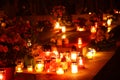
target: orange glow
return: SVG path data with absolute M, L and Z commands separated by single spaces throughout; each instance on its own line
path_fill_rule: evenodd
M 84 64 L 83 65 L 83 61 L 82 57 L 80 57 L 79 62 L 79 66 L 83 66 Z
M 72 52 L 71 53 L 71 59 L 72 61 L 76 61 L 77 57 L 77 53 L 74 51 Z
M 20 64 L 16 66 L 16 72 L 23 72 L 22 68 L 23 68 Z
M 60 29 L 60 25 L 59 22 L 56 22 L 54 29 Z
M 73 63 L 71 65 L 71 72 L 74 73 L 78 73 L 78 68 L 77 64 Z
M 96 27 L 92 26 L 91 29 L 91 33 L 96 33 Z
M 87 56 L 88 59 L 93 59 L 93 53 L 92 52 L 88 52 L 86 56 Z
M 39 63 L 35 65 L 35 71 L 38 72 L 42 72 L 44 68 L 44 64 L 43 63 Z
M 107 25 L 110 26 L 111 26 L 112 20 L 113 19 L 108 19 L 107 21 Z
M 62 37 L 62 39 L 65 39 L 66 38 L 66 34 L 63 34 Z
M 82 44 L 82 38 L 78 38 L 78 44 Z
M 64 26 L 60 27 L 62 28 L 62 33 L 65 33 L 66 31 L 66 27 Z
M 56 72 L 58 74 L 64 74 L 64 70 L 62 68 L 58 68 Z
M 85 31 L 85 28 L 80 28 L 78 25 L 77 30 L 78 31 Z
M 4 77 L 2 73 L 0 75 L 0 80 L 4 80 Z
M 46 51 L 45 54 L 46 56 L 50 56 L 51 51 L 50 53 L 50 51 Z
M 31 65 L 27 67 L 27 71 L 30 72 L 34 71 L 33 70 L 33 67 Z

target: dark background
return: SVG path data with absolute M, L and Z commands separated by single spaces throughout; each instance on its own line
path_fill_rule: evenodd
M 50 14 L 50 12 L 53 6 L 58 5 L 63 5 L 65 6 L 68 13 L 69 14 L 79 14 L 79 13 L 91 11 L 92 12 L 96 12 L 100 13 L 99 12 L 103 13 L 104 11 L 104 13 L 112 11 L 113 9 L 120 10 L 120 0 L 0 0 L 0 10 L 2 10 L 7 14 L 12 16 L 13 15 L 46 15 Z

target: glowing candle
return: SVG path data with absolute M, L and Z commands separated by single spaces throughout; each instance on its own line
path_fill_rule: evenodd
M 112 29 L 111 27 L 108 27 L 107 30 L 108 34 Z
M 76 51 L 72 51 L 71 54 L 71 59 L 72 61 L 76 61 L 77 57 L 77 55 Z
M 72 63 L 71 66 L 71 72 L 74 73 L 78 73 L 78 67 L 76 63 Z
M 64 74 L 64 70 L 62 68 L 58 68 L 56 72 L 58 74 Z
M 33 67 L 34 66 L 31 65 L 27 66 L 27 70 L 28 72 L 32 72 L 33 71 Z
M 42 72 L 44 68 L 44 64 L 43 63 L 39 63 L 35 65 L 35 71 L 38 72 Z
M 108 19 L 107 21 L 107 25 L 110 26 L 111 26 L 112 20 L 113 19 Z
M 50 56 L 51 52 L 50 51 L 46 51 L 45 54 L 46 56 Z
M 79 66 L 84 66 L 82 57 L 80 57 L 79 60 Z
M 84 27 L 82 28 L 78 26 L 77 27 L 77 31 L 85 31 L 85 28 Z
M 92 52 L 88 52 L 86 56 L 87 56 L 88 59 L 93 59 L 93 53 Z
M 96 33 L 96 27 L 92 26 L 91 29 L 91 33 Z
M 63 34 L 61 38 L 64 39 L 66 38 L 66 34 Z
M 59 29 L 60 27 L 60 26 L 59 22 L 56 22 L 55 27 L 55 29 Z
M 21 65 L 17 65 L 16 68 L 16 72 L 23 72 L 22 67 Z
M 82 38 L 78 38 L 78 44 L 82 44 Z
M 65 33 L 66 31 L 66 27 L 64 26 L 62 26 L 62 33 Z

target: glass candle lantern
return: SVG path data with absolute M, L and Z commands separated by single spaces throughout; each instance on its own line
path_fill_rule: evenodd
M 78 38 L 78 44 L 82 44 L 82 38 Z
M 44 62 L 42 60 L 38 60 L 37 62 L 36 60 L 35 71 L 38 72 L 42 72 L 44 69 Z
M 91 33 L 96 33 L 96 27 L 95 26 L 91 26 L 91 30 L 90 28 Z
M 78 38 L 78 48 L 81 48 L 82 46 L 82 38 Z
M 28 65 L 27 68 L 27 69 L 28 72 L 32 72 L 33 70 L 33 66 L 32 65 Z
M 64 71 L 60 66 L 56 71 L 57 74 L 64 74 Z
M 107 25 L 110 26 L 111 26 L 112 20 L 113 19 L 108 19 L 107 21 Z
M 19 60 L 17 61 L 16 72 L 23 72 L 24 64 L 22 60 Z
M 62 33 L 65 33 L 66 31 L 66 27 L 64 26 L 60 27 L 62 28 Z
M 77 55 L 76 51 L 72 51 L 71 54 L 71 61 L 76 62 L 77 56 Z
M 17 65 L 16 68 L 16 72 L 23 72 L 23 67 L 21 65 Z
M 93 59 L 93 53 L 92 52 L 88 52 L 86 55 L 87 58 L 89 59 Z
M 78 73 L 78 67 L 77 63 L 72 63 L 71 66 L 71 72 L 74 73 Z
M 50 56 L 51 52 L 50 51 L 46 51 L 45 54 L 45 56 Z
M 80 56 L 78 62 L 78 64 L 79 68 L 83 68 L 84 66 L 83 58 Z

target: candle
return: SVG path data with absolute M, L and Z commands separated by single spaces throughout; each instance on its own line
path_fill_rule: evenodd
M 65 33 L 66 31 L 66 27 L 64 26 L 62 26 L 62 33 Z
M 27 70 L 28 72 L 32 72 L 33 71 L 33 67 L 34 66 L 31 65 L 27 66 Z
M 56 22 L 54 29 L 55 28 L 56 29 L 60 29 L 60 25 L 59 22 Z
M 84 64 L 83 65 L 83 60 L 81 56 L 79 59 L 79 66 L 83 66 Z
M 91 33 L 96 33 L 96 27 L 92 26 L 91 27 Z
M 83 26 L 82 28 L 79 26 L 77 26 L 77 31 L 85 31 L 85 28 Z
M 21 65 L 17 65 L 16 68 L 16 72 L 23 72 L 22 67 Z
M 71 54 L 71 59 L 72 61 L 76 61 L 77 57 L 77 55 L 76 51 L 72 51 Z
M 88 59 L 93 59 L 93 53 L 92 52 L 88 52 L 86 56 L 87 56 Z
M 74 73 L 78 73 L 78 67 L 76 63 L 72 63 L 71 66 L 71 72 Z
M 46 51 L 45 54 L 46 56 L 50 56 L 51 52 L 50 51 Z
M 112 20 L 113 19 L 108 19 L 107 21 L 107 25 L 110 26 L 111 26 Z
M 78 44 L 82 44 L 82 38 L 78 38 Z
M 44 68 L 44 64 L 43 63 L 39 63 L 35 65 L 35 71 L 38 72 L 42 72 Z
M 66 34 L 63 34 L 61 38 L 64 39 L 66 38 Z
M 58 68 L 56 72 L 58 74 L 64 74 L 64 70 L 62 68 Z

